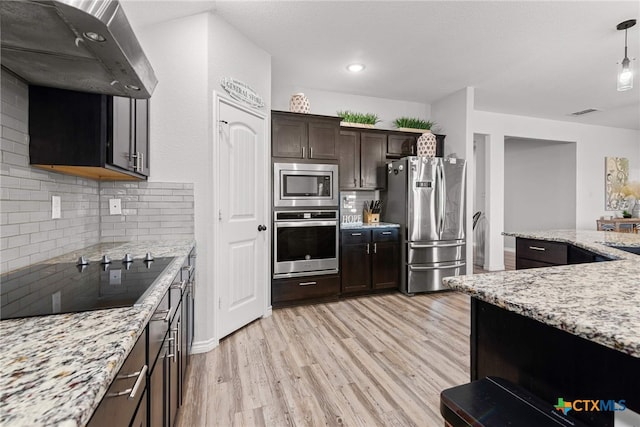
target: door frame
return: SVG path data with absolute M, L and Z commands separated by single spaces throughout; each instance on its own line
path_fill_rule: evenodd
M 212 138 L 213 146 L 211 152 L 212 177 L 214 195 L 213 200 L 213 209 L 211 213 L 213 221 L 210 237 L 213 244 L 213 267 L 214 271 L 213 286 L 214 336 L 216 348 L 220 339 L 220 318 L 221 314 L 218 303 L 221 293 L 220 287 L 222 282 L 220 278 L 220 261 L 218 255 L 221 250 L 219 237 L 220 231 L 220 222 L 218 218 L 218 212 L 221 207 L 220 196 L 220 186 L 224 181 L 218 176 L 220 157 L 219 152 L 221 143 L 219 129 L 220 123 L 220 105 L 224 103 L 263 120 L 266 149 L 264 162 L 267 173 L 264 182 L 264 190 L 266 195 L 263 208 L 265 212 L 268 233 L 266 237 L 267 255 L 263 261 L 265 265 L 265 270 L 268 274 L 267 283 L 264 290 L 264 297 L 265 305 L 263 309 L 262 317 L 267 317 L 272 314 L 271 297 L 271 252 L 273 225 L 271 209 L 271 200 L 272 196 L 270 175 L 271 165 L 270 111 L 264 112 L 250 108 L 214 90 L 213 94 L 212 129 Z

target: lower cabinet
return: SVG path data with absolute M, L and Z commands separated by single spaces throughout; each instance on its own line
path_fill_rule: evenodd
M 399 255 L 400 249 L 399 236 L 397 228 L 359 229 L 341 231 L 341 294 L 362 294 L 382 290 L 397 289 L 399 285 L 400 265 Z
M 561 265 L 608 261 L 610 259 L 582 248 L 567 243 L 533 239 L 520 238 L 516 238 L 516 269 L 523 269 L 554 266 Z
M 195 280 L 195 253 L 192 252 L 157 307 L 142 335 L 138 340 L 90 421 L 88 426 L 97 427 L 129 426 L 136 427 L 173 427 L 180 407 L 184 402 L 184 386 L 193 337 L 193 328 Z
M 334 300 L 338 299 L 340 292 L 340 277 L 337 275 L 323 275 L 319 276 L 309 276 L 298 278 L 277 279 L 272 281 L 272 307 L 281 307 L 300 304 L 320 302 Z
M 88 424 L 93 427 L 129 426 L 133 421 L 137 423 L 146 420 L 147 406 L 145 390 L 147 386 L 146 379 L 148 372 L 148 366 L 146 362 L 146 329 L 136 343 L 115 378 Z

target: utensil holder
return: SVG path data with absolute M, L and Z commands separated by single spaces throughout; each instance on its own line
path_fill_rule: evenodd
M 367 223 L 379 223 L 380 221 L 380 214 L 378 213 L 370 213 L 364 212 L 363 217 L 364 221 L 362 222 Z

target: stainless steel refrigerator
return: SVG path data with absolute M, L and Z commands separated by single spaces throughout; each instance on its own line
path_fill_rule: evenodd
M 466 194 L 466 163 L 463 159 L 447 158 L 406 157 L 388 164 L 388 183 L 385 204 L 384 221 L 401 223 L 402 239 L 401 251 L 402 267 L 400 290 L 406 294 L 443 290 L 448 288 L 441 283 L 444 277 L 463 274 L 466 270 L 465 204 Z

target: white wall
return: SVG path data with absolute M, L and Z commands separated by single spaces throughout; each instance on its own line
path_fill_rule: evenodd
M 292 94 L 301 92 L 305 94 L 310 101 L 310 112 L 314 114 L 336 116 L 336 112 L 342 110 L 349 110 L 364 113 L 375 113 L 381 121 L 375 125 L 379 129 L 394 129 L 393 121 L 397 118 L 405 116 L 426 119 L 431 119 L 431 109 L 429 104 L 373 97 L 353 95 L 337 92 L 316 90 L 308 88 L 291 86 L 292 87 L 273 87 L 272 109 L 288 111 L 290 98 Z
M 455 153 L 456 157 L 467 160 L 467 198 L 466 202 L 467 212 L 466 225 L 467 245 L 466 249 L 467 269 L 467 274 L 471 274 L 473 270 L 473 233 L 472 226 L 473 204 L 473 179 L 475 175 L 475 169 L 473 163 L 473 134 L 469 124 L 473 110 L 474 100 L 474 88 L 467 87 L 439 100 L 432 104 L 432 118 L 441 128 L 441 132 L 447 135 L 445 142 L 445 157 Z
M 506 231 L 574 229 L 576 224 L 576 143 L 523 139 L 506 139 L 505 146 L 504 164 L 505 169 L 504 208 L 504 227 Z M 515 238 L 505 236 L 505 247 L 515 251 Z
M 270 93 L 271 63 L 269 55 L 248 41 L 245 37 L 215 15 L 204 13 L 142 28 L 136 30 L 139 40 L 155 71 L 159 81 L 151 100 L 151 172 L 150 181 L 194 182 L 195 210 L 195 235 L 198 250 L 195 337 L 194 349 L 202 351 L 215 346 L 215 299 L 214 272 L 212 262 L 214 254 L 213 217 L 213 181 L 212 114 L 213 90 L 220 91 L 219 81 L 221 76 L 229 76 L 243 81 L 253 87 L 266 101 L 265 111 L 269 111 Z
M 576 142 L 576 229 L 595 229 L 595 220 L 604 214 L 611 215 L 604 210 L 604 157 L 609 156 L 627 157 L 630 161 L 630 175 L 633 180 L 640 176 L 640 131 L 636 130 L 596 126 L 480 111 L 475 110 L 473 114 L 471 124 L 474 132 L 488 135 L 488 175 L 487 184 L 489 226 L 489 253 L 495 258 L 491 262 L 496 269 L 503 263 L 496 258 L 502 256 L 502 240 L 500 233 L 504 231 L 503 207 L 504 199 L 504 143 L 505 135 L 517 137 Z

